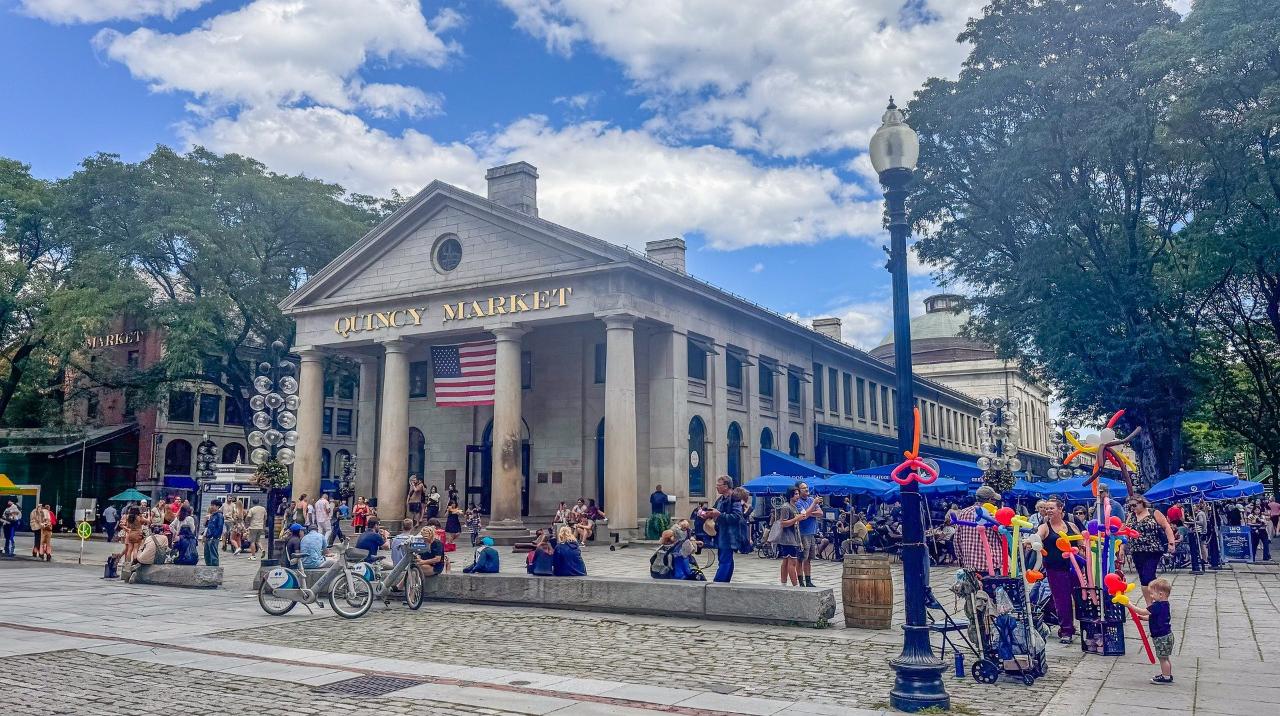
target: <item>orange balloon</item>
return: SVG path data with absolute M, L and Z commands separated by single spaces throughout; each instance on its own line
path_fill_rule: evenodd
M 1044 575 L 1039 571 L 1033 569 L 1025 571 L 1025 577 L 1028 583 L 1033 584 L 1043 579 Z
M 1056 545 L 1059 550 L 1063 552 L 1067 552 L 1072 551 L 1072 547 L 1069 540 L 1065 537 L 1061 537 L 1056 540 Z

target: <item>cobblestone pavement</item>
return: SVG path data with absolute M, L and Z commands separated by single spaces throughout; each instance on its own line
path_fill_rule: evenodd
M 346 651 L 399 658 L 484 666 L 517 664 L 526 671 L 575 676 L 587 674 L 606 679 L 747 696 L 803 698 L 807 701 L 866 709 L 883 708 L 893 676 L 886 660 L 898 654 L 898 645 L 850 639 L 807 629 L 742 627 L 731 625 L 516 611 L 429 603 L 420 611 L 394 610 L 372 613 L 361 621 L 351 638 L 343 637 L 329 621 L 288 624 L 219 634 L 222 638 Z M 1028 693 L 1053 694 L 1079 659 L 1078 651 L 1063 650 L 1053 659 L 1049 676 L 1037 682 L 1032 692 L 1019 681 L 1004 679 L 993 687 L 947 678 L 954 704 L 974 713 L 1007 715 L 1040 714 L 1043 698 L 1027 698 Z
M 369 699 L 323 692 L 304 685 L 223 674 L 213 677 L 207 672 L 159 664 L 148 664 L 72 650 L 8 657 L 0 674 L 0 691 L 8 707 L 25 716 L 170 716 L 174 714 L 222 716 L 291 716 L 328 713 L 350 714 L 375 712 L 381 716 L 451 716 L 455 715 L 502 716 L 520 713 L 451 703 L 435 705 L 421 701 L 380 697 Z

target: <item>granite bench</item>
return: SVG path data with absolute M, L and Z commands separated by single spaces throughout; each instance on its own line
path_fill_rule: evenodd
M 219 567 L 212 567 L 201 565 L 176 565 L 172 564 L 152 565 L 140 564 L 133 569 L 130 583 L 195 588 L 211 589 L 220 587 L 223 579 L 223 569 Z
M 798 589 L 779 585 L 737 584 L 633 578 L 578 577 L 543 577 L 515 574 L 468 574 L 450 572 L 425 580 L 426 600 L 467 603 L 521 606 L 616 613 L 670 616 L 704 620 L 715 620 L 824 628 L 835 615 L 836 603 L 832 588 Z

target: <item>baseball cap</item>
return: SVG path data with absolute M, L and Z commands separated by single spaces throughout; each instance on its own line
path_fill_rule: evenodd
M 976 496 L 981 499 L 989 501 L 992 501 L 1000 499 L 1001 495 L 988 485 L 982 485 L 976 492 Z
M 481 537 L 481 543 L 486 546 L 493 546 L 494 542 L 493 538 L 489 536 Z
M 300 532 L 304 530 L 304 526 L 298 523 L 294 523 L 289 526 L 289 530 L 292 532 Z

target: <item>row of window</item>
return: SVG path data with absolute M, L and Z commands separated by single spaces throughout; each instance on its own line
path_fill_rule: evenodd
M 193 448 L 190 442 L 182 439 L 176 439 L 169 442 L 166 447 L 164 461 L 164 475 L 192 475 L 192 462 Z M 233 464 L 237 462 L 243 463 L 246 459 L 245 448 L 241 443 L 232 442 L 224 445 L 220 452 L 221 463 Z
M 239 426 L 244 424 L 237 402 L 232 400 L 224 400 L 222 394 L 210 393 L 202 393 L 198 395 L 191 391 L 171 391 L 169 395 L 167 415 L 169 420 L 175 422 L 197 422 L 201 424 Z
M 713 353 L 708 342 L 690 337 L 687 344 L 687 369 L 689 379 L 705 382 L 708 378 L 708 359 Z M 745 354 L 737 349 L 727 349 L 725 359 L 725 386 L 732 390 L 743 390 L 747 366 Z M 775 397 L 775 376 L 783 370 L 772 359 L 762 356 L 758 358 L 757 368 L 758 388 L 760 397 L 771 398 Z M 799 405 L 802 399 L 802 378 L 798 369 L 786 368 L 788 404 Z
M 708 488 L 707 477 L 707 449 L 706 426 L 701 417 L 695 416 L 690 420 L 688 432 L 688 445 L 689 457 L 688 464 L 689 494 L 693 497 L 706 497 Z M 747 463 L 744 457 L 743 431 L 737 422 L 731 422 L 727 430 L 727 462 L 724 473 L 731 477 L 735 485 L 740 485 L 747 478 L 752 477 L 743 474 L 743 469 Z M 760 433 L 759 450 L 774 449 L 774 436 L 771 428 L 765 427 Z M 801 439 L 798 433 L 792 432 L 788 441 L 788 453 L 795 457 L 801 457 Z
M 825 403 L 831 413 L 840 413 L 843 406 L 843 415 L 847 418 L 854 417 L 855 406 L 858 420 L 893 425 L 893 409 L 897 390 L 828 366 L 825 373 L 822 364 L 814 363 L 814 408 L 822 411 Z

